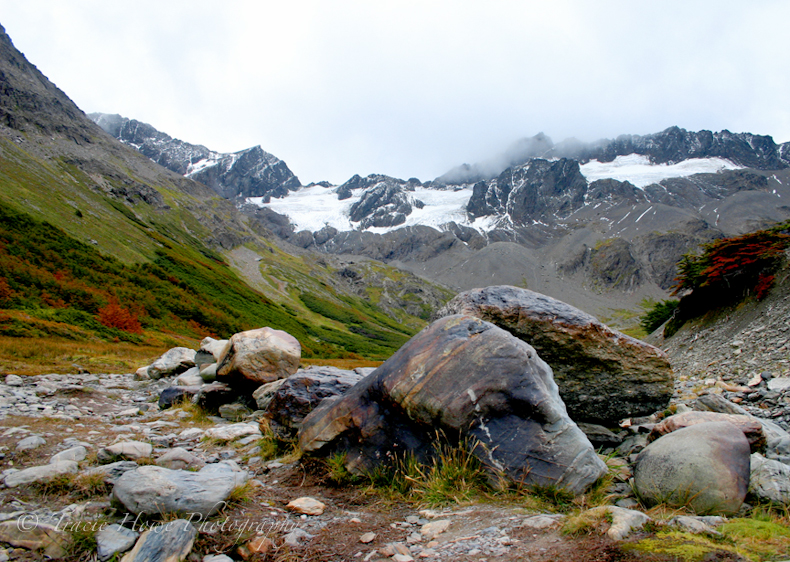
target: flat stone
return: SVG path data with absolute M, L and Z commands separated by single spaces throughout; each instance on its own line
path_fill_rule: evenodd
M 112 495 L 132 513 L 149 515 L 170 512 L 185 514 L 199 514 L 206 518 L 224 507 L 226 500 L 235 487 L 244 484 L 248 477 L 246 472 L 234 470 L 232 465 L 225 463 L 219 463 L 206 466 L 197 472 L 178 470 L 172 470 L 157 466 L 147 465 L 125 473 L 117 480 Z
M 289 502 L 286 507 L 290 510 L 301 514 L 317 516 L 322 514 L 326 508 L 325 504 L 314 498 L 308 497 L 301 497 Z
M 175 470 L 190 468 L 202 468 L 206 463 L 194 454 L 181 447 L 176 447 L 169 450 L 157 459 L 156 465 Z
M 178 434 L 179 439 L 189 440 L 202 438 L 205 432 L 199 428 L 187 428 Z
M 95 474 L 101 474 L 106 484 L 114 485 L 118 478 L 126 472 L 138 468 L 138 464 L 133 461 L 118 461 L 116 462 L 96 467 L 92 467 L 86 470 L 84 474 L 91 476 Z
M 785 390 L 790 389 L 790 377 L 781 377 L 777 378 L 774 378 L 768 381 L 767 385 L 769 390 L 774 391 L 780 392 Z
M 62 461 L 72 461 L 79 462 L 83 460 L 87 457 L 87 447 L 80 445 L 78 445 L 60 452 L 52 456 L 50 460 L 50 463 Z
M 250 435 L 255 435 L 262 436 L 258 423 L 238 423 L 234 424 L 209 428 L 205 432 L 205 436 L 224 441 L 232 441 Z
M 23 518 L 23 519 L 0 522 L 0 542 L 8 543 L 14 546 L 30 550 L 43 551 L 44 555 L 50 558 L 61 558 L 65 556 L 70 537 L 53 526 L 38 521 L 34 518 Z
M 653 427 L 648 437 L 648 442 L 651 442 L 663 435 L 670 433 L 678 429 L 696 424 L 708 422 L 725 422 L 733 424 L 743 432 L 749 443 L 752 452 L 763 452 L 766 447 L 766 437 L 761 423 L 749 416 L 714 412 L 692 411 L 669 416 Z
M 123 557 L 122 562 L 179 562 L 185 560 L 190 553 L 198 531 L 187 519 L 178 519 L 155 527 L 144 532 L 137 541 L 133 549 Z
M 123 441 L 100 449 L 97 453 L 97 458 L 99 462 L 104 463 L 114 462 L 120 460 L 136 460 L 151 457 L 153 450 L 153 446 L 149 443 L 137 441 Z
M 31 450 L 35 449 L 41 446 L 46 445 L 46 440 L 39 436 L 34 435 L 25 438 L 21 440 L 17 443 L 16 449 L 20 451 Z
M 549 514 L 541 514 L 525 518 L 521 523 L 520 526 L 540 530 L 557 526 L 564 516 L 563 515 Z
M 621 508 L 614 506 L 600 506 L 582 513 L 595 517 L 600 517 L 608 513 L 612 520 L 611 525 L 606 533 L 612 540 L 621 541 L 628 537 L 633 531 L 641 529 L 648 522 L 653 520 L 650 517 L 639 511 Z
M 104 561 L 109 560 L 115 553 L 123 553 L 133 547 L 139 535 L 139 533 L 118 524 L 112 524 L 98 531 L 95 536 L 97 543 L 97 553 L 100 560 Z
M 8 475 L 5 479 L 5 485 L 10 488 L 16 487 L 21 485 L 44 481 L 67 474 L 75 474 L 79 471 L 77 462 L 65 460 L 67 461 L 60 461 L 40 466 L 30 467 Z
M 421 526 L 420 533 L 426 540 L 432 540 L 448 529 L 451 523 L 450 520 L 445 519 L 443 520 L 438 520 L 427 523 Z
M 376 537 L 376 533 L 370 532 L 361 535 L 359 541 L 364 544 L 367 544 L 373 541 Z
M 5 379 L 5 384 L 9 386 L 16 387 L 23 386 L 23 380 L 20 376 L 13 374 L 8 374 Z

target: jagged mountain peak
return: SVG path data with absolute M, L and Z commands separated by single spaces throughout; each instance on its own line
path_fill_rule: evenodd
M 197 145 L 178 140 L 146 123 L 114 114 L 90 113 L 91 119 L 113 137 L 135 148 L 155 162 L 175 172 L 205 184 L 222 196 L 229 199 L 252 197 L 282 197 L 301 186 L 300 182 L 283 161 L 262 149 L 259 145 L 232 153 L 221 153 L 213 151 L 202 145 Z

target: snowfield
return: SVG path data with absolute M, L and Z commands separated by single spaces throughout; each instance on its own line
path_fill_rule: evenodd
M 358 230 L 358 224 L 349 221 L 349 212 L 352 205 L 361 199 L 363 191 L 356 191 L 351 198 L 339 201 L 334 187 L 311 186 L 300 189 L 281 199 L 272 198 L 268 204 L 262 202 L 262 198 L 248 198 L 247 202 L 262 206 L 267 206 L 276 212 L 288 216 L 297 231 L 304 230 L 315 232 L 326 226 L 331 226 L 340 231 Z M 675 164 L 651 164 L 646 156 L 633 154 L 617 157 L 613 162 L 605 163 L 592 161 L 579 167 L 588 182 L 609 178 L 621 181 L 628 181 L 637 187 L 642 188 L 665 179 L 688 176 L 700 173 L 712 173 L 740 168 L 730 161 L 719 158 L 691 159 Z M 473 222 L 468 219 L 465 209 L 472 194 L 471 187 L 454 190 L 429 189 L 419 187 L 409 194 L 413 199 L 422 201 L 425 205 L 422 209 L 414 208 L 404 224 L 393 227 L 380 227 L 367 229 L 372 232 L 383 233 L 407 226 L 424 225 L 440 229 L 442 225 L 452 221 L 484 231 L 490 230 L 503 217 L 482 217 Z
M 602 163 L 594 160 L 580 166 L 581 172 L 590 183 L 597 180 L 612 178 L 619 181 L 628 181 L 638 188 L 642 188 L 665 179 L 684 177 L 701 173 L 714 173 L 724 170 L 732 170 L 741 168 L 726 159 L 715 158 L 689 159 L 676 164 L 652 164 L 646 156 L 634 154 L 624 156 L 619 156 L 612 162 Z

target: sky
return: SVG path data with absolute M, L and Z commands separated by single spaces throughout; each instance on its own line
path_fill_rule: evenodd
M 221 152 L 233 152 L 257 145 L 284 160 L 303 183 L 325 180 L 340 184 L 355 174 L 380 173 L 402 178 L 434 179 L 456 165 L 490 159 L 518 139 L 543 132 L 557 142 L 569 137 L 587 141 L 627 134 L 650 134 L 674 125 L 690 130 L 723 130 L 771 135 L 777 143 L 790 141 L 790 74 L 787 70 L 789 1 L 718 1 L 503 0 L 312 0 L 186 0 L 0 0 L 0 21 L 18 49 L 85 112 L 116 113 L 148 123 L 171 136 Z

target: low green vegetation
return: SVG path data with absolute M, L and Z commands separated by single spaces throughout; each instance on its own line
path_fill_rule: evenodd
M 282 305 L 251 288 L 236 276 L 220 256 L 208 250 L 180 246 L 157 234 L 160 245 L 152 262 L 129 265 L 69 236 L 63 231 L 9 206 L 0 207 L 0 336 L 15 338 L 57 338 L 77 341 L 96 340 L 146 345 L 164 342 L 162 335 L 197 340 L 205 336 L 226 337 L 243 330 L 266 326 L 284 330 L 300 340 L 304 357 L 386 359 L 416 331 L 416 326 L 405 326 L 384 314 L 372 304 L 358 297 L 339 295 L 327 287 L 327 299 L 301 291 L 299 304 L 324 320 L 312 321 L 292 307 Z
M 672 317 L 680 302 L 675 299 L 669 299 L 663 301 L 655 302 L 650 310 L 640 317 L 640 325 L 647 334 L 651 334 Z

